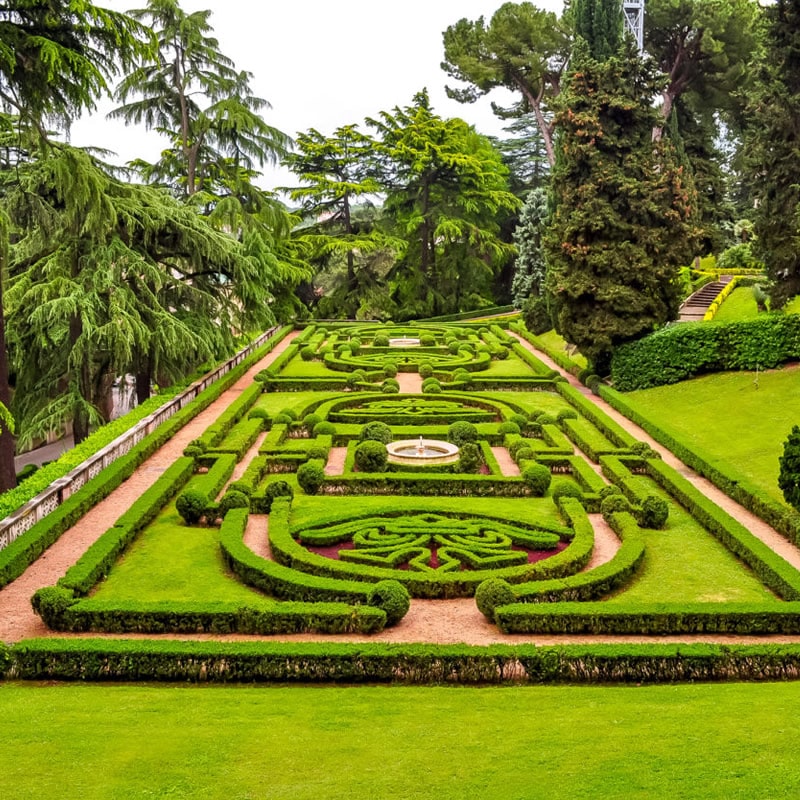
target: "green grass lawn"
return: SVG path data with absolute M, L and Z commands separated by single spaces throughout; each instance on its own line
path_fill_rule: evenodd
M 790 798 L 800 791 L 800 769 L 794 736 L 800 683 L 613 687 L 313 687 L 206 687 L 47 685 L 0 684 L 0 760 L 5 796 L 20 800 L 134 800 L 141 798 L 325 800 L 368 798 L 402 800 L 488 800 L 680 798 Z
M 799 423 L 798 404 L 800 400 L 800 370 L 795 365 L 760 373 L 746 372 L 728 372 L 705 376 L 672 385 L 631 392 L 624 397 L 653 422 L 677 434 L 690 448 L 695 447 L 707 455 L 711 464 L 725 464 L 727 469 L 738 472 L 752 481 L 778 501 L 783 499 L 777 484 L 779 466 L 778 459 L 792 426 Z
M 750 319 L 757 317 L 759 312 L 754 297 L 752 287 L 738 287 L 728 296 L 722 304 L 714 317 L 714 322 L 729 322 Z
M 588 365 L 586 358 L 580 353 L 576 351 L 571 353 L 567 352 L 568 346 L 566 342 L 554 329 L 536 337 L 546 346 L 553 351 L 562 351 L 565 355 L 569 355 L 572 360 L 584 368 Z

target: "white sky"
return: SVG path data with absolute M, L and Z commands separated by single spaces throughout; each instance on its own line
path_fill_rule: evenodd
M 252 86 L 255 94 L 269 101 L 273 107 L 264 114 L 268 123 L 290 135 L 315 127 L 326 135 L 343 124 L 360 123 L 381 111 L 409 105 L 416 92 L 427 86 L 435 111 L 444 117 L 461 117 L 485 134 L 501 135 L 503 122 L 493 116 L 487 98 L 474 105 L 463 105 L 448 99 L 443 88 L 450 79 L 439 66 L 443 58 L 442 31 L 462 18 L 475 19 L 482 15 L 488 20 L 504 0 L 277 0 L 182 0 L 181 7 L 188 12 L 209 9 L 213 12 L 210 20 L 223 53 L 234 60 L 237 68 L 253 72 Z M 117 153 L 116 161 L 123 163 L 137 156 L 154 161 L 165 142 L 154 132 L 104 119 L 112 104 L 103 102 L 99 113 L 75 122 L 70 137 L 74 145 L 104 147 Z M 265 170 L 263 185 L 267 188 L 295 182 L 284 170 Z M 98 5 L 121 11 L 146 5 L 135 0 L 96 0 Z M 560 12 L 563 0 L 533 0 L 538 7 Z M 508 99 L 499 94 L 495 99 L 502 104 Z

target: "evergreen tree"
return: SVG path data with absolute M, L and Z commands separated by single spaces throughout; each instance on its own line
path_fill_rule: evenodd
M 800 426 L 795 425 L 785 443 L 783 453 L 779 460 L 780 466 L 778 484 L 787 502 L 800 512 Z
M 676 316 L 680 296 L 677 269 L 689 260 L 697 233 L 693 220 L 696 201 L 690 180 L 676 164 L 668 142 L 652 143 L 652 129 L 658 113 L 651 103 L 661 84 L 653 65 L 640 59 L 630 41 L 618 55 L 602 63 L 591 58 L 579 39 L 573 58 L 573 70 L 558 103 L 557 122 L 560 127 L 559 156 L 553 175 L 554 217 L 545 238 L 548 273 L 546 283 L 553 300 L 557 329 L 589 359 L 598 373 L 606 375 L 614 347 L 650 332 Z
M 780 308 L 800 292 L 800 185 L 797 172 L 798 140 L 800 129 L 800 0 L 780 0 L 767 10 L 767 40 L 763 62 L 752 91 L 746 122 L 747 173 L 758 204 L 754 212 L 755 254 L 764 262 L 772 284 L 770 290 L 771 308 Z
M 595 60 L 604 61 L 617 53 L 622 42 L 624 24 L 621 0 L 575 0 L 574 11 L 575 35 L 584 39 L 588 46 L 590 54 Z
M 542 246 L 542 238 L 548 216 L 547 192 L 543 189 L 536 189 L 530 193 L 520 214 L 520 219 L 514 234 L 514 241 L 517 247 L 517 255 L 512 289 L 513 301 L 516 308 L 521 308 L 526 300 L 532 295 L 537 297 L 543 295 L 546 267 Z
M 393 299 L 409 318 L 437 315 L 476 308 L 492 302 L 492 283 L 496 270 L 511 253 L 511 247 L 499 238 L 498 216 L 508 210 L 515 210 L 520 203 L 507 189 L 507 171 L 488 139 L 459 119 L 441 119 L 431 108 L 426 91 L 415 95 L 413 106 L 381 113 L 380 119 L 367 121 L 379 132 L 379 142 L 376 151 L 381 160 L 382 180 L 386 194 L 384 214 L 392 222 L 394 234 L 406 242 L 405 252 L 390 277 Z

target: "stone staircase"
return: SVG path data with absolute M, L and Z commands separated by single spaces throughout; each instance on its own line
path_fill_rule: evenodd
M 680 307 L 678 321 L 680 322 L 693 321 L 702 321 L 703 318 L 710 305 L 716 297 L 728 283 L 732 280 L 732 276 L 724 275 L 717 281 L 707 284 L 689 297 Z

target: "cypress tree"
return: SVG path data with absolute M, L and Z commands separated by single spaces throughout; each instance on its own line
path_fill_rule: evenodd
M 623 27 L 622 4 L 619 0 L 577 0 L 574 11 L 575 29 L 575 35 L 584 39 L 588 46 L 591 56 L 598 61 L 604 61 L 617 53 L 622 42 L 623 36 Z
M 789 300 L 800 293 L 800 251 L 798 247 L 800 196 L 797 167 L 800 120 L 800 0 L 781 0 L 766 11 L 768 26 L 764 60 L 748 108 L 745 152 L 749 155 L 747 171 L 758 204 L 754 215 L 755 253 L 766 265 L 767 272 L 772 282 L 770 293 L 773 309 L 780 308 Z
M 641 61 L 632 43 L 625 44 L 619 55 L 601 63 L 589 55 L 587 45 L 579 40 L 573 59 L 573 70 L 556 107 L 560 138 L 552 188 L 555 211 L 544 241 L 548 271 L 546 286 L 551 295 L 556 325 L 560 332 L 590 360 L 598 374 L 606 374 L 614 347 L 650 332 L 676 316 L 680 297 L 678 266 L 688 263 L 698 231 L 693 220 L 696 197 L 688 174 L 676 164 L 669 141 L 652 142 L 652 131 L 659 114 L 651 102 L 662 84 L 651 62 Z

